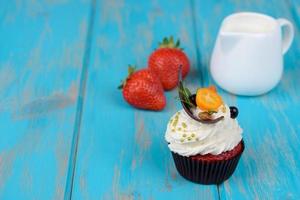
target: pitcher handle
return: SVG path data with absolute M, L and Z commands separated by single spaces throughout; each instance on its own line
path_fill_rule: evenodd
M 285 54 L 288 50 L 292 43 L 294 36 L 294 29 L 293 24 L 289 21 L 285 19 L 281 18 L 277 19 L 277 20 L 281 28 L 286 30 L 282 40 L 282 54 Z

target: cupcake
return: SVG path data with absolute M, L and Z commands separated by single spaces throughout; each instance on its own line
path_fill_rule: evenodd
M 196 94 L 192 95 L 190 91 L 184 87 L 181 80 L 179 82 L 179 95 L 183 109 L 172 116 L 167 126 L 165 138 L 172 153 L 176 168 L 181 176 L 193 182 L 204 184 L 219 184 L 228 179 L 233 173 L 237 166 L 239 160 L 244 149 L 244 143 L 242 139 L 242 130 L 237 121 L 238 109 L 235 107 L 230 107 L 224 103 L 222 98 L 217 92 L 215 87 L 201 88 L 197 90 Z

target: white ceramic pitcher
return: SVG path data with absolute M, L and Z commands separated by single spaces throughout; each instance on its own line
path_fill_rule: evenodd
M 221 25 L 212 56 L 210 67 L 211 73 L 213 78 L 220 87 L 232 93 L 242 95 L 259 95 L 267 92 L 277 85 L 281 78 L 283 70 L 283 54 L 285 54 L 291 45 L 294 35 L 293 25 L 287 19 L 275 19 L 269 16 L 257 13 L 243 12 L 233 14 L 225 18 Z M 285 31 L 282 38 L 282 27 Z

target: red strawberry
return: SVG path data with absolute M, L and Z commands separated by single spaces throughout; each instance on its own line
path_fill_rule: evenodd
M 125 100 L 130 104 L 135 107 L 143 109 L 152 110 L 161 110 L 165 107 L 166 103 L 166 97 L 165 99 L 163 88 L 159 80 L 156 76 L 151 70 L 147 68 L 136 71 L 135 72 L 133 67 L 129 66 L 128 71 L 129 74 L 127 78 L 119 88 L 123 89 L 122 93 Z
M 182 75 L 183 79 L 188 73 L 190 68 L 190 63 L 188 58 L 184 52 L 180 47 L 179 49 L 180 42 L 178 39 L 175 45 L 172 36 L 169 38 L 164 38 L 162 43 L 159 44 L 159 48 L 154 51 L 150 56 L 148 60 L 148 67 L 155 72 L 158 76 L 165 90 L 170 90 L 176 87 L 178 82 L 178 74 L 179 66 L 182 65 Z

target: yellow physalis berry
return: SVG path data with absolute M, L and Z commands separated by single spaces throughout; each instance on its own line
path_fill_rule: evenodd
M 217 94 L 214 87 L 210 87 L 208 88 L 201 88 L 197 90 L 196 96 L 196 100 L 197 108 L 198 106 L 201 110 L 208 111 L 217 111 L 218 109 L 223 103 L 221 96 Z

